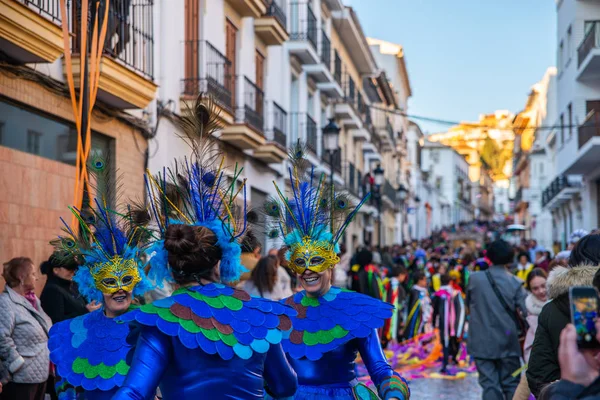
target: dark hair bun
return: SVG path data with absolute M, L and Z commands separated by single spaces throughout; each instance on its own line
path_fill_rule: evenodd
M 221 259 L 222 255 L 221 248 L 217 246 L 217 238 L 214 232 L 208 228 L 200 226 L 194 226 L 178 224 L 172 224 L 166 229 L 164 246 L 168 253 L 168 261 L 173 273 L 174 280 L 181 284 L 198 281 L 201 279 L 211 279 L 213 274 L 213 269 Z
M 169 225 L 166 231 L 164 246 L 167 251 L 172 254 L 184 254 L 192 251 L 196 244 L 196 240 L 195 227 L 184 225 L 174 224 L 176 225 Z

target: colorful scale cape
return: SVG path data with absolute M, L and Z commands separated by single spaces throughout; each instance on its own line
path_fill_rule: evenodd
M 90 313 L 58 323 L 51 328 L 48 344 L 50 352 L 50 360 L 56 365 L 58 374 L 68 384 L 75 387 L 81 387 L 86 391 L 96 390 L 107 391 L 121 386 L 129 370 L 127 358 L 133 346 L 126 340 L 130 334 L 130 329 L 128 325 L 105 316 L 102 309 Z
M 284 302 L 296 310 L 297 316 L 292 317 L 293 330 L 285 336 L 282 342 L 285 352 L 295 359 L 305 357 L 312 361 L 319 360 L 323 354 L 336 348 L 355 338 L 366 338 L 373 330 L 382 327 L 386 319 L 392 316 L 393 306 L 371 297 L 352 291 L 336 287 L 332 287 L 328 293 L 319 298 L 307 297 L 304 291 L 298 293 L 288 299 Z
M 297 314 L 293 309 L 282 304 L 265 299 L 252 297 L 245 292 L 220 284 L 210 284 L 179 289 L 172 296 L 141 307 L 137 310 L 119 317 L 124 321 L 135 321 L 144 326 L 155 327 L 168 336 L 177 337 L 186 348 L 193 349 L 200 348 L 208 354 L 218 354 L 223 360 L 229 360 L 236 356 L 243 359 L 250 359 L 255 353 L 266 353 L 272 344 L 279 344 L 282 340 L 283 335 L 292 328 L 291 319 Z

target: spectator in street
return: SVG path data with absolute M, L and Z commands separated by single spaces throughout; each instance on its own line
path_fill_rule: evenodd
M 535 267 L 527 276 L 526 287 L 529 293 L 525 301 L 528 315 L 527 320 L 529 327 L 524 344 L 524 362 L 528 363 L 538 323 L 538 317 L 543 307 L 547 301 L 547 289 L 546 284 L 547 280 L 547 276 L 546 272 Z M 515 393 L 514 400 L 528 400 L 531 393 L 527 383 L 526 375 L 523 373 L 519 384 Z
M 1 399 L 38 400 L 44 400 L 46 382 L 49 376 L 50 364 L 48 346 L 48 332 L 52 324 L 50 317 L 43 311 L 39 300 L 35 294 L 35 284 L 38 279 L 37 268 L 29 258 L 23 257 L 16 257 L 4 264 L 3 276 L 6 282 L 5 290 L 0 296 L 0 359 L 4 367 L 10 374 L 10 380 L 3 389 Z
M 425 332 L 427 326 L 431 319 L 432 313 L 431 299 L 430 299 L 428 290 L 427 279 L 423 271 L 418 271 L 413 274 L 414 284 L 409 292 L 409 297 L 407 305 L 407 310 L 408 314 L 406 323 L 406 327 L 403 335 L 405 339 L 410 339 Z
M 262 250 L 262 246 L 260 242 L 251 230 L 247 230 L 241 242 L 241 247 L 242 251 L 241 258 L 241 263 L 247 271 L 242 274 L 238 286 L 240 288 L 244 287 L 244 282 L 250 279 L 250 275 L 261 257 Z
M 433 326 L 439 328 L 440 338 L 443 348 L 443 359 L 442 368 L 440 372 L 444 374 L 448 372 L 447 369 L 450 357 L 457 364 L 456 356 L 459 350 L 459 344 L 463 336 L 466 313 L 462 293 L 451 286 L 451 279 L 449 274 L 443 274 L 441 277 L 441 288 L 435 292 L 432 298 L 432 306 L 433 310 L 432 319 Z
M 600 264 L 600 233 L 596 232 L 592 232 L 579 240 L 577 242 L 573 247 L 569 256 L 569 266 L 592 265 L 596 266 Z
M 340 246 L 340 261 L 337 265 L 334 270 L 334 285 L 343 288 L 348 288 L 348 278 L 350 267 L 350 260 L 351 256 L 346 247 L 343 243 Z
M 525 312 L 525 300 L 526 294 L 521 282 L 506 269 L 513 261 L 513 254 L 511 246 L 505 241 L 498 240 L 493 242 L 488 246 L 487 255 L 493 265 L 488 270 L 473 273 L 470 278 L 467 291 L 466 304 L 470 311 L 469 341 L 468 346 L 469 353 L 474 360 L 479 376 L 479 383 L 483 390 L 483 400 L 510 400 L 513 396 L 520 379 L 512 375 L 520 366 L 521 349 L 518 337 L 518 329 L 514 317 L 517 308 Z M 499 296 L 502 296 L 503 300 L 512 311 L 511 315 L 505 308 Z M 495 285 L 498 295 L 494 289 Z
M 53 253 L 50 258 L 41 265 L 41 272 L 48 277 L 40 297 L 42 308 L 51 319 L 53 324 L 82 315 L 95 310 L 101 307 L 100 303 L 93 302 L 88 304 L 78 291 L 77 286 L 72 280 L 75 273 L 78 267 L 78 263 L 73 259 L 66 258 L 57 253 Z M 58 261 L 64 259 L 66 261 Z
M 529 273 L 534 267 L 532 263 L 530 262 L 528 254 L 525 252 L 521 252 L 518 256 L 518 260 L 517 265 L 514 274 L 525 284 L 526 280 Z
M 533 395 L 537 397 L 544 386 L 560 378 L 560 369 L 558 357 L 558 352 L 560 333 L 570 321 L 569 294 L 569 288 L 575 286 L 591 286 L 598 267 L 584 264 L 570 268 L 559 266 L 555 267 L 549 275 L 547 283 L 549 303 L 544 306 L 538 317 L 538 325 L 531 351 L 527 373 L 528 384 Z M 594 244 L 586 241 L 579 251 L 590 254 L 598 250 L 586 248 L 585 244 Z M 600 264 L 600 256 L 596 262 Z
M 535 262 L 535 266 L 536 268 L 540 268 L 547 272 L 548 272 L 549 268 L 549 262 L 550 262 L 546 256 L 546 252 L 544 250 L 540 250 L 536 252 Z
M 280 300 L 285 297 L 282 293 L 281 287 L 277 286 L 279 263 L 277 257 L 270 255 L 260 259 L 251 273 L 250 279 L 244 282 L 243 288 L 249 295 L 275 300 Z
M 545 251 L 543 247 L 538 245 L 537 241 L 533 238 L 529 243 L 529 259 L 532 260 L 536 260 L 537 256 L 537 252 L 541 251 L 541 252 Z

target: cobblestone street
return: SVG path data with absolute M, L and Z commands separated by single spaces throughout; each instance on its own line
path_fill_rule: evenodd
M 436 399 L 477 400 L 481 399 L 481 391 L 476 376 L 470 376 L 462 380 L 425 379 L 417 379 L 410 382 L 411 394 L 411 398 L 422 400 Z

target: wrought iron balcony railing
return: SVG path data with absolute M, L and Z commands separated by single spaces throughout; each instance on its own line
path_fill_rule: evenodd
M 287 27 L 287 18 L 285 10 L 285 0 L 269 0 L 268 6 L 266 15 L 275 17 L 276 21 L 277 19 L 281 25 L 285 28 Z
M 331 70 L 331 43 L 324 30 L 322 30 L 321 35 L 321 59 L 322 63 L 326 66 L 328 70 Z
M 544 207 L 558 195 L 563 189 L 572 187 L 576 188 L 581 187 L 581 183 L 572 181 L 569 180 L 568 176 L 564 175 L 560 175 L 553 180 L 542 192 L 542 206 Z
M 600 48 L 600 21 L 596 21 L 592 23 L 591 27 L 585 36 L 582 42 L 577 51 L 578 53 L 578 66 L 582 66 L 581 65 L 589 53 L 594 49 Z
M 585 121 L 582 125 L 578 127 L 578 146 L 579 148 L 583 147 L 586 143 L 594 137 L 600 136 L 600 112 L 594 111 L 589 114 Z
M 273 102 L 273 108 L 274 112 L 273 121 L 273 141 L 284 147 L 287 147 L 287 133 L 286 135 L 287 127 L 287 112 L 280 106 L 275 102 Z
M 290 4 L 290 40 L 295 41 L 301 41 L 306 40 L 311 43 L 316 52 L 317 49 L 317 39 L 318 33 L 317 24 L 317 20 L 310 4 L 305 1 L 292 1 Z
M 251 81 L 248 77 L 244 76 L 244 91 L 243 95 L 244 99 L 244 122 L 259 132 L 263 133 L 264 127 L 264 91 Z

